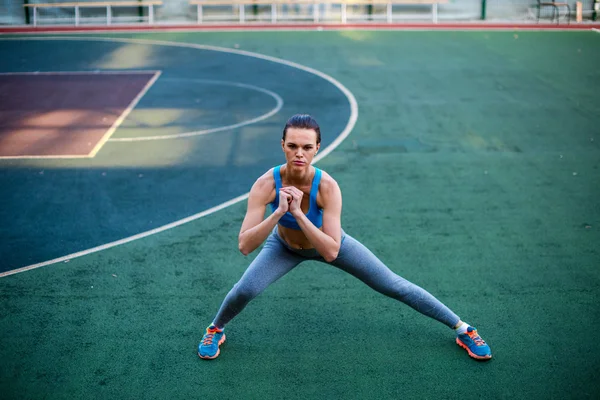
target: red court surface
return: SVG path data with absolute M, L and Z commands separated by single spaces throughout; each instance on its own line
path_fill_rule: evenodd
M 0 74 L 0 157 L 89 157 L 95 153 L 151 85 L 157 73 L 153 71 L 145 72 L 100 72 L 96 73 L 66 72 L 31 74 L 32 73 Z
M 590 30 L 600 28 L 600 21 L 587 21 L 583 23 L 558 24 L 553 22 L 506 22 L 466 21 L 464 22 L 446 22 L 434 23 L 430 22 L 412 23 L 407 22 L 399 23 L 379 23 L 373 22 L 351 23 L 301 23 L 297 22 L 281 23 L 210 23 L 183 25 L 156 24 L 152 25 L 125 25 L 53 26 L 0 26 L 0 34 L 9 34 L 24 33 L 29 34 L 91 32 L 143 32 L 154 31 L 158 32 L 175 31 L 242 31 L 265 30 L 370 30 L 501 30 Z

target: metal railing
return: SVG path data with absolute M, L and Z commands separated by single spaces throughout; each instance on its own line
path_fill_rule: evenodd
M 282 0 L 248 2 L 242 6 L 235 0 L 218 4 L 210 0 L 201 8 L 191 0 L 163 0 L 162 5 L 154 8 L 152 12 L 152 20 L 154 24 L 179 24 L 208 23 L 218 21 L 241 21 L 245 23 L 258 21 L 271 22 L 305 21 L 332 22 L 353 22 L 376 21 L 386 22 L 413 21 L 471 21 L 485 19 L 489 21 L 524 21 L 535 22 L 537 15 L 537 0 L 449 0 L 434 7 L 430 4 L 397 4 L 381 2 L 358 1 L 353 3 L 341 0 L 337 2 L 325 0 L 315 2 L 303 0 L 298 1 Z M 148 23 L 150 19 L 150 10 L 146 7 L 139 8 L 137 4 L 130 7 L 111 7 L 110 11 L 105 8 L 80 8 L 77 14 L 74 8 L 37 8 L 36 23 L 65 24 L 75 24 L 75 19 L 80 24 L 129 23 Z M 69 0 L 0 0 L 0 24 L 20 25 L 33 23 L 33 7 L 23 7 L 24 4 L 49 3 L 61 3 Z M 581 0 L 583 19 L 593 19 L 595 15 L 594 6 L 600 7 L 600 0 Z M 549 21 L 552 17 L 552 9 L 541 9 L 540 18 Z M 576 0 L 567 0 L 571 6 L 571 10 L 575 10 Z M 564 16 L 565 10 L 561 10 L 561 22 L 566 20 Z M 78 0 L 79 4 L 98 0 Z

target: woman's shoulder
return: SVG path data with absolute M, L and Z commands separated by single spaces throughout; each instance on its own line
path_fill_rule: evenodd
M 264 202 L 265 204 L 269 203 L 273 201 L 275 196 L 275 190 L 276 186 L 275 181 L 273 174 L 274 168 L 271 168 L 257 179 L 253 185 L 250 192 L 250 197 L 254 199 L 261 199 L 258 201 Z
M 275 181 L 274 177 L 273 172 L 275 168 L 271 168 L 262 175 L 255 181 L 254 186 L 255 187 L 263 189 L 271 189 L 275 187 Z
M 332 193 L 330 192 L 335 191 L 339 190 L 339 186 L 336 180 L 329 174 L 323 170 L 321 170 L 321 178 L 319 186 L 319 191 L 323 192 L 324 193 Z

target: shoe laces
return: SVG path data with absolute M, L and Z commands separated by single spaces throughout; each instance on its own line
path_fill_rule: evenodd
M 205 345 L 211 345 L 213 342 L 214 337 L 215 333 L 217 333 L 219 332 L 215 329 L 208 328 L 206 334 L 204 335 L 202 344 Z
M 486 344 L 484 340 L 478 335 L 477 330 L 471 330 L 473 331 L 468 331 L 466 332 L 468 336 L 472 339 L 477 346 L 482 346 Z
M 214 333 L 208 333 L 204 335 L 203 342 L 202 344 L 205 345 L 212 345 L 213 340 L 214 336 Z

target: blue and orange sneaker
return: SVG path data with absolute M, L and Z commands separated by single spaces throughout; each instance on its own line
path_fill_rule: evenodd
M 470 326 L 469 326 L 464 334 L 458 334 L 456 339 L 456 343 L 467 351 L 470 357 L 479 360 L 488 360 L 492 358 L 491 349 L 486 343 L 478 334 L 476 329 Z
M 214 359 L 218 357 L 220 353 L 219 346 L 225 342 L 226 338 L 224 333 L 224 329 L 218 329 L 215 325 L 211 324 L 206 330 L 201 342 L 198 347 L 198 354 L 200 358 L 207 359 Z

